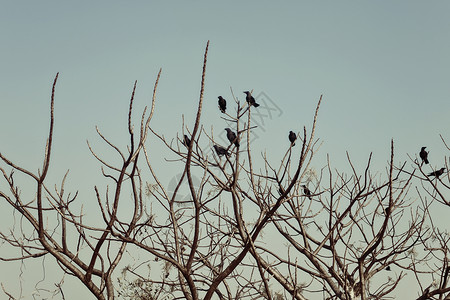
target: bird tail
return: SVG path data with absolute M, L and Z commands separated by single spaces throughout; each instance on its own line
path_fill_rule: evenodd
M 256 107 L 259 107 L 261 105 L 255 102 L 253 105 Z
M 425 164 L 429 164 L 429 163 L 428 159 L 426 159 L 424 160 Z

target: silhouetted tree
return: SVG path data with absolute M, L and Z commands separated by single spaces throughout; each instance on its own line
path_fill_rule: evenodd
M 0 192 L 0 199 L 14 209 L 16 218 L 26 225 L 1 230 L 0 237 L 3 242 L 18 249 L 18 257 L 10 258 L 0 254 L 2 261 L 53 258 L 64 273 L 75 277 L 98 299 L 233 299 L 385 299 L 396 294 L 398 284 L 409 273 L 417 282 L 418 299 L 442 299 L 449 297 L 448 232 L 436 224 L 430 206 L 435 204 L 448 208 L 449 175 L 443 169 L 431 173 L 437 180 L 428 177 L 421 163 L 414 158 L 410 169 L 405 162 L 397 164 L 394 159 L 394 142 L 391 141 L 389 162 L 385 174 L 374 174 L 371 170 L 372 153 L 363 169 L 358 169 L 347 154 L 350 175 L 331 167 L 330 157 L 320 169 L 312 161 L 320 144 L 314 134 L 322 96 L 318 101 L 309 130 L 305 125 L 298 139 L 299 147 L 294 152 L 288 144 L 284 146 L 284 156 L 274 165 L 269 153 L 264 153 L 261 160 L 256 158 L 250 142 L 252 127 L 251 109 L 233 96 L 236 104 L 236 115 L 226 114 L 236 131 L 229 143 L 236 143 L 239 138 L 246 148 L 230 156 L 227 148 L 219 146 L 213 134 L 202 127 L 200 120 L 203 106 L 208 43 L 205 51 L 200 93 L 195 121 L 189 126 L 183 124 L 182 139 L 169 140 L 153 129 L 152 120 L 160 71 L 155 82 L 151 107 L 144 109 L 138 132 L 131 124 L 136 82 L 133 88 L 128 114 L 129 144 L 125 153 L 97 129 L 100 138 L 120 156 L 116 163 L 108 162 L 88 144 L 90 150 L 99 163 L 103 175 L 110 184 L 106 186 L 94 186 L 95 196 L 103 222 L 101 226 L 88 223 L 91 215 L 75 211 L 74 204 L 89 200 L 79 199 L 77 192 L 68 194 L 65 189 L 66 173 L 59 187 L 50 188 L 47 177 L 50 167 L 53 137 L 56 76 L 52 87 L 50 126 L 42 169 L 34 173 L 9 160 L 4 153 L 0 154 L 3 179 Z M 154 157 L 160 162 L 163 158 L 148 148 L 147 136 L 152 133 L 182 164 L 180 176 L 170 192 L 161 182 L 165 169 L 156 168 L 151 162 Z M 21 193 L 16 179 L 17 173 L 27 176 L 35 185 L 35 195 L 31 199 Z M 257 107 L 254 98 L 247 92 L 246 102 Z M 183 182 L 188 188 L 188 195 L 180 195 Z M 12 293 L 3 287 L 4 293 L 13 299 Z M 63 285 L 57 285 L 62 297 Z

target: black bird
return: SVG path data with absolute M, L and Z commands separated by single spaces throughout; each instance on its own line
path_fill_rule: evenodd
M 435 171 L 428 174 L 428 176 L 435 176 L 437 178 L 444 173 L 445 169 L 446 168 L 442 168 L 439 170 Z
M 254 98 L 249 91 L 244 91 L 244 92 L 246 95 L 246 100 L 249 106 L 253 105 L 254 107 L 258 107 L 261 106 L 257 103 L 256 102 Z
M 226 101 L 222 96 L 218 96 L 219 100 L 218 101 L 219 108 L 222 113 L 225 113 L 226 109 Z
M 238 139 L 235 133 L 229 128 L 225 128 L 225 129 L 227 132 L 227 137 L 230 142 L 230 143 L 234 143 L 236 147 L 239 147 L 240 146 L 238 140 Z
M 220 157 L 224 155 L 229 156 L 229 154 L 227 150 L 223 147 L 218 145 L 215 145 L 213 146 L 218 156 Z
M 184 135 L 184 139 L 183 143 L 185 147 L 186 146 L 188 149 L 189 147 L 191 143 L 191 142 L 190 138 L 186 135 Z
M 386 267 L 386 271 L 391 271 L 391 269 L 389 265 Z
M 290 131 L 289 134 L 289 139 L 293 147 L 294 145 L 295 147 L 295 141 L 297 138 L 296 134 L 292 131 Z
M 303 191 L 304 195 L 306 195 L 310 200 L 312 199 L 311 195 L 311 191 L 305 186 L 307 185 L 303 185 L 300 187 L 303 187 Z
M 426 147 L 422 147 L 420 153 L 419 152 L 420 157 L 425 164 L 428 164 L 429 162 L 427 156 L 428 158 L 428 152 L 426 151 L 425 150 Z

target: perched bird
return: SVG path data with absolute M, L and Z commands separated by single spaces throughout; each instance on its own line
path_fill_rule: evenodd
M 303 191 L 304 195 L 306 195 L 310 200 L 312 199 L 311 195 L 311 191 L 305 186 L 307 185 L 303 185 L 300 187 L 303 187 Z
M 225 128 L 225 129 L 227 132 L 227 137 L 230 142 L 230 143 L 234 143 L 236 147 L 239 147 L 240 146 L 238 140 L 238 139 L 235 133 L 229 128 Z
M 226 109 L 226 101 L 222 96 L 218 96 L 218 102 L 219 108 L 222 113 L 225 113 Z
M 223 147 L 218 145 L 215 145 L 213 146 L 218 156 L 220 157 L 224 155 L 229 156 L 229 154 L 227 150 Z
M 441 168 L 440 170 L 434 171 L 428 174 L 428 176 L 435 176 L 437 178 L 444 173 L 445 169 L 446 168 Z
M 428 158 L 428 152 L 426 151 L 425 150 L 426 147 L 422 147 L 420 153 L 419 152 L 420 157 L 425 164 L 428 164 L 429 162 L 427 156 Z
M 296 134 L 292 131 L 290 131 L 289 134 L 289 141 L 291 142 L 292 146 L 295 146 L 295 141 L 297 138 Z
M 391 269 L 389 265 L 388 265 L 385 270 L 387 271 L 391 271 Z
M 257 103 L 256 102 L 254 98 L 249 91 L 244 91 L 244 92 L 246 95 L 246 100 L 249 106 L 253 105 L 254 107 L 258 107 L 261 106 Z
M 183 143 L 185 147 L 186 146 L 188 149 L 189 147 L 191 142 L 190 138 L 186 135 L 184 135 L 184 139 Z

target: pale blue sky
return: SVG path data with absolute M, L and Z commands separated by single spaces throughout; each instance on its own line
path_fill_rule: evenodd
M 230 99 L 230 85 L 241 100 L 245 89 L 266 93 L 282 110 L 282 116 L 267 121 L 265 130 L 254 144 L 258 151 L 265 149 L 278 155 L 285 149 L 272 146 L 286 144 L 289 130 L 300 131 L 303 125 L 310 127 L 313 111 L 320 94 L 324 95 L 317 135 L 324 143 L 317 157 L 317 168 L 325 165 L 325 154 L 330 153 L 333 164 L 339 167 L 345 165 L 345 151 L 349 150 L 357 166 L 362 167 L 370 151 L 374 152 L 375 170 L 383 171 L 389 156 L 390 139 L 394 139 L 399 161 L 417 153 L 421 146 L 428 146 L 433 167 L 440 167 L 447 153 L 439 138 L 440 133 L 449 139 L 448 130 L 450 106 L 450 3 L 446 1 L 320 1 L 248 1 L 170 1 L 163 2 L 133 1 L 2 1 L 0 12 L 0 152 L 34 170 L 40 167 L 48 124 L 51 84 L 56 72 L 60 72 L 56 95 L 56 120 L 53 174 L 57 178 L 70 167 L 73 181 L 87 189 L 86 196 L 92 191 L 91 180 L 82 174 L 87 170 L 98 173 L 98 167 L 90 157 L 85 140 L 101 145 L 95 134 L 95 124 L 123 148 L 128 141 L 126 137 L 126 112 L 134 80 L 138 80 L 136 114 L 150 101 L 154 81 L 159 68 L 163 68 L 153 126 L 172 138 L 181 128 L 181 115 L 192 121 L 198 99 L 204 48 L 208 39 L 211 43 L 208 61 L 203 122 L 208 126 L 215 124 L 217 133 L 224 127 L 217 110 L 217 95 Z
M 419 145 L 429 145 L 434 153 L 440 145 L 437 136 L 446 124 L 445 119 L 449 110 L 450 44 L 449 4 L 445 2 L 400 1 L 395 3 L 330 1 L 318 3 L 287 1 L 280 4 L 270 1 L 213 3 L 198 1 L 189 3 L 149 4 L 145 1 L 73 2 L 42 1 L 30 3 L 4 2 L 1 12 L 2 48 L 0 81 L 1 121 L 10 131 L 1 130 L 2 137 L 16 150 L 18 138 L 35 137 L 39 142 L 47 127 L 48 97 L 53 77 L 59 70 L 60 76 L 57 92 L 57 129 L 62 136 L 60 140 L 79 138 L 77 145 L 92 134 L 94 123 L 108 129 L 124 112 L 134 80 L 138 80 L 138 96 L 147 100 L 158 69 L 163 67 L 158 106 L 159 117 L 170 115 L 176 120 L 182 112 L 192 115 L 193 105 L 197 100 L 203 51 L 207 40 L 211 40 L 206 93 L 209 103 L 206 107 L 205 123 L 215 122 L 216 102 L 218 94 L 230 99 L 229 86 L 240 96 L 242 90 L 252 89 L 266 92 L 283 110 L 283 122 L 274 122 L 271 134 L 298 128 L 309 123 L 313 107 L 320 94 L 325 94 L 320 116 L 319 135 L 325 142 L 324 150 L 340 156 L 347 150 L 363 158 L 371 151 L 384 155 L 392 137 L 401 152 L 415 153 Z

